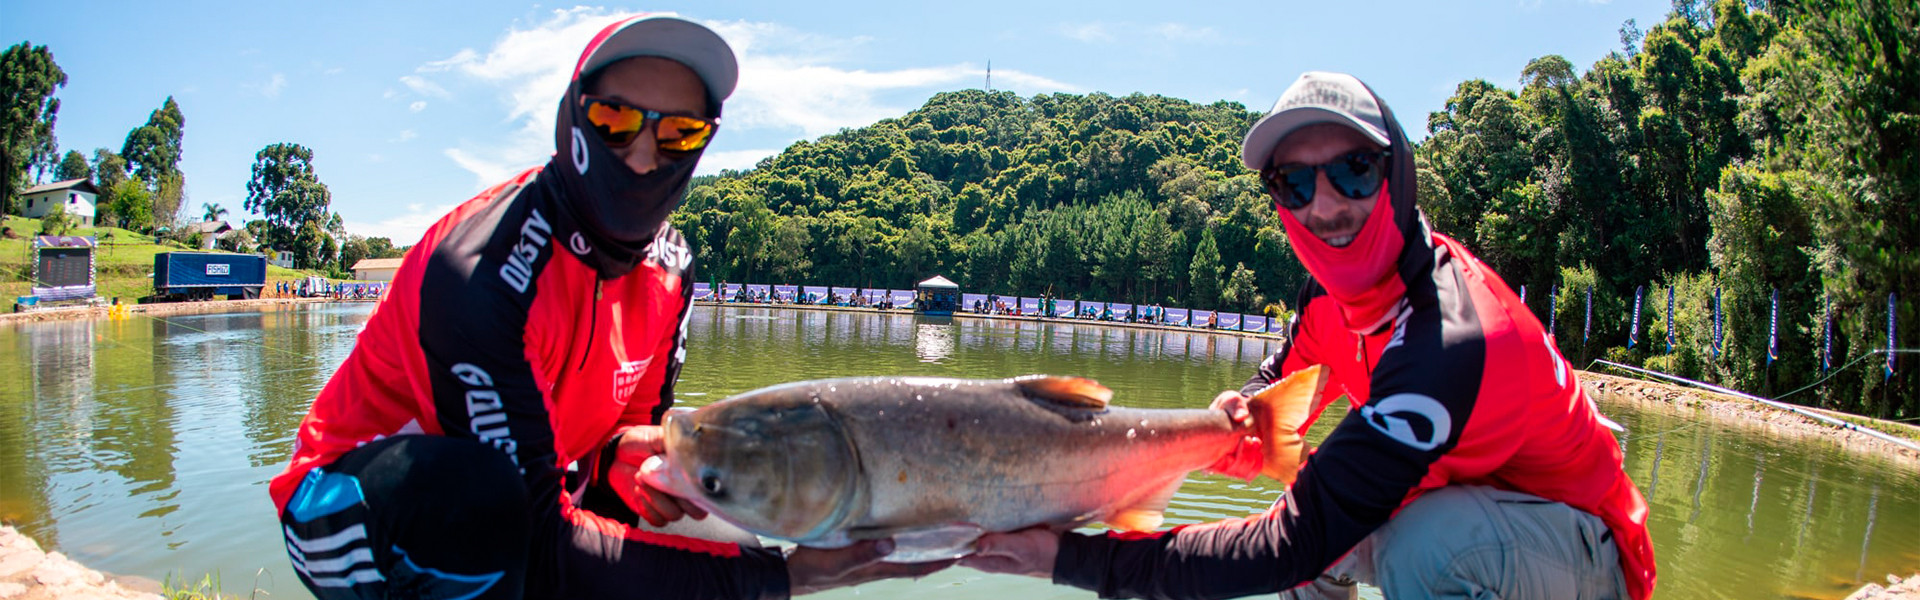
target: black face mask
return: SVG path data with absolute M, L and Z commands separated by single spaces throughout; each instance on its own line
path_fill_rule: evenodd
M 629 168 L 585 122 L 585 109 L 581 103 L 581 83 L 576 80 L 569 88 L 559 112 L 556 130 L 556 153 L 547 170 L 562 181 L 565 204 L 577 219 L 583 232 L 595 246 L 602 249 L 637 254 L 651 242 L 683 199 L 698 161 L 704 150 L 687 153 L 670 164 L 661 164 L 652 172 L 642 175 Z

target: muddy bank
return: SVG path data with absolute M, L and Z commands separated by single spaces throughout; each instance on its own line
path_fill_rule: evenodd
M 1637 409 L 1683 414 L 1693 418 L 1708 418 L 1770 434 L 1828 443 L 1865 457 L 1876 457 L 1908 469 L 1920 470 L 1920 451 L 1856 431 L 1840 428 L 1793 412 L 1775 408 L 1750 400 L 1693 388 L 1683 387 L 1600 373 L 1581 371 L 1579 376 L 1587 391 L 1601 401 L 1632 403 Z M 1920 445 L 1920 427 L 1890 421 L 1875 421 L 1868 427 Z M 1809 409 L 1839 417 L 1840 413 Z
M 10 526 L 0 526 L 0 600 L 45 600 L 69 598 L 112 600 L 160 600 L 160 587 L 156 582 L 139 578 L 114 578 L 76 563 L 59 552 L 45 553 L 37 543 Z

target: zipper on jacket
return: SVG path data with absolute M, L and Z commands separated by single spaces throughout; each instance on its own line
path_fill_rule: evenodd
M 595 282 L 594 295 L 589 307 L 590 317 L 590 329 L 587 338 L 587 346 L 576 372 L 583 371 L 592 353 L 592 349 L 597 343 L 597 323 L 598 305 L 602 297 L 603 280 L 596 277 Z

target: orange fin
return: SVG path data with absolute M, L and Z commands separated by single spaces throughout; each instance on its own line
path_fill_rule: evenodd
M 1146 497 L 1138 504 L 1121 508 L 1103 520 L 1109 525 L 1123 531 L 1153 531 L 1163 523 L 1166 507 L 1185 479 L 1177 478 L 1164 488 Z
M 1066 405 L 1096 409 L 1105 409 L 1114 394 L 1112 390 L 1090 379 L 1076 377 L 1037 375 L 1027 375 L 1010 380 L 1028 396 L 1034 398 L 1042 398 Z
M 1257 392 L 1250 399 L 1248 407 L 1255 420 L 1255 435 L 1261 438 L 1264 457 L 1263 474 L 1281 483 L 1291 484 L 1306 456 L 1307 444 L 1300 429 L 1327 385 L 1326 367 L 1319 365 L 1313 365 L 1295 372 Z

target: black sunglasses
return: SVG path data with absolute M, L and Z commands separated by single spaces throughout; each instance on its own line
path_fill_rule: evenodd
M 1315 171 L 1323 172 L 1338 193 L 1350 199 L 1363 199 L 1375 194 L 1384 180 L 1391 151 L 1355 151 L 1338 156 L 1333 161 L 1319 165 L 1290 165 L 1262 169 L 1260 176 L 1265 188 L 1280 206 L 1290 210 L 1302 209 L 1313 201 L 1316 188 Z

